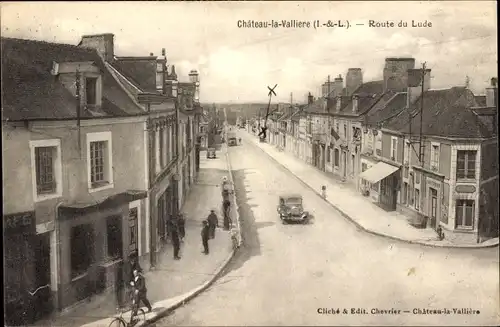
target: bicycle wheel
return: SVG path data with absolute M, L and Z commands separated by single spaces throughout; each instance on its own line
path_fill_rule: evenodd
M 121 318 L 115 317 L 111 322 L 108 327 L 127 327 L 127 323 Z

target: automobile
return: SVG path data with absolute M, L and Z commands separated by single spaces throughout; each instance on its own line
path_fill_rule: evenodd
M 208 148 L 207 151 L 207 159 L 215 159 L 216 157 L 216 149 L 214 148 Z
M 234 137 L 230 138 L 228 140 L 228 146 L 236 146 L 237 144 L 237 139 Z
M 279 203 L 277 207 L 277 211 L 281 220 L 284 225 L 290 222 L 300 222 L 306 225 L 309 221 L 309 213 L 306 211 L 304 211 L 303 204 L 303 199 L 301 195 L 297 194 L 290 193 L 288 194 L 284 194 L 279 196 Z

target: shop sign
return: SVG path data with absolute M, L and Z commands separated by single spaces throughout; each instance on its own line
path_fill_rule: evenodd
M 457 185 L 455 189 L 457 193 L 474 193 L 476 191 L 476 187 L 472 185 Z
M 18 233 L 35 233 L 35 213 L 32 211 L 28 212 L 25 212 L 12 214 L 4 216 L 4 227 L 5 233 L 13 234 Z
M 427 185 L 435 189 L 440 189 L 441 185 L 442 184 L 431 179 L 427 178 Z

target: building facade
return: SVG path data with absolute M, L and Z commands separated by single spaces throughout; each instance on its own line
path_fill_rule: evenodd
M 35 41 L 2 38 L 2 62 L 9 74 L 2 74 L 3 88 L 4 170 L 10 173 L 3 178 L 4 198 L 4 221 L 7 225 L 5 244 L 6 278 L 5 282 L 6 322 L 10 324 L 21 324 L 38 319 L 43 314 L 70 306 L 114 284 L 114 266 L 125 259 L 132 249 L 141 251 L 147 247 L 147 217 L 145 212 L 147 192 L 147 172 L 144 166 L 146 116 L 141 105 L 127 94 L 97 51 L 75 46 Z

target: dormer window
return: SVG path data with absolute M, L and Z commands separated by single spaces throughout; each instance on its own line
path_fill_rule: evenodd
M 97 78 L 95 77 L 86 77 L 85 80 L 85 100 L 87 105 L 91 105 L 93 106 L 97 105 Z

